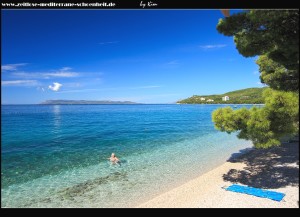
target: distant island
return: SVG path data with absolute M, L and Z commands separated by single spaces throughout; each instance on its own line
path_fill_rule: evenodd
M 265 88 L 250 88 L 228 92 L 223 94 L 215 95 L 193 95 L 193 96 L 186 99 L 181 100 L 177 101 L 177 104 L 263 104 L 264 100 L 262 96 L 262 92 L 268 87 L 263 87 Z
M 88 105 L 109 104 L 140 104 L 138 103 L 137 103 L 129 101 L 114 101 L 102 100 L 98 101 L 94 100 L 46 100 L 46 101 L 39 104 L 48 105 Z

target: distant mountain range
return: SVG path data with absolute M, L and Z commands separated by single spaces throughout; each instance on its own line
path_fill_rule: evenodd
M 76 104 L 83 105 L 100 104 L 140 104 L 138 103 L 127 101 L 111 101 L 103 100 L 99 101 L 89 100 L 45 100 L 47 101 L 41 103 L 39 104 L 54 105 L 78 105 Z
M 194 95 L 191 97 L 181 100 L 177 101 L 177 103 L 182 104 L 263 104 L 264 100 L 262 96 L 262 92 L 268 87 L 263 87 L 265 88 L 250 88 L 228 92 L 223 94 L 215 95 Z M 225 101 L 221 100 L 223 99 L 221 98 L 226 96 L 230 97 L 229 98 L 229 100 Z

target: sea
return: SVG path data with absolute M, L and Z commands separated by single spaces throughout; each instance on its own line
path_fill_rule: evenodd
M 96 207 L 100 208 L 113 207 L 133 207 L 203 174 L 227 161 L 233 155 L 251 147 L 253 142 L 239 139 L 235 133 L 228 134 L 215 129 L 212 120 L 211 114 L 216 109 L 227 106 L 237 109 L 243 107 L 249 108 L 253 105 L 216 105 L 148 104 L 135 104 L 131 105 L 1 105 L 1 207 Z M 121 160 L 120 164 L 111 164 L 108 159 L 113 152 Z

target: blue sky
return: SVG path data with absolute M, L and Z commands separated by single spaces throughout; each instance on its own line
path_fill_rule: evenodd
M 254 58 L 243 58 L 236 49 L 232 37 L 223 36 L 217 32 L 216 27 L 219 19 L 224 17 L 219 10 L 2 10 L 2 41 L 1 45 L 2 59 L 1 74 L 2 104 L 31 104 L 53 99 L 90 100 L 126 100 L 143 103 L 173 103 L 179 100 L 195 95 L 219 94 L 234 90 L 253 87 L 263 87 L 260 83 L 258 69 Z

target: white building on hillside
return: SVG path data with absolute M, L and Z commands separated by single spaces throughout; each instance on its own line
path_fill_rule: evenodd
M 224 96 L 223 98 L 222 96 L 222 101 L 228 101 L 229 100 L 229 96 Z
M 201 101 L 205 101 L 205 98 L 203 97 L 200 98 Z
M 215 100 L 211 99 L 208 99 L 207 102 L 213 102 Z

